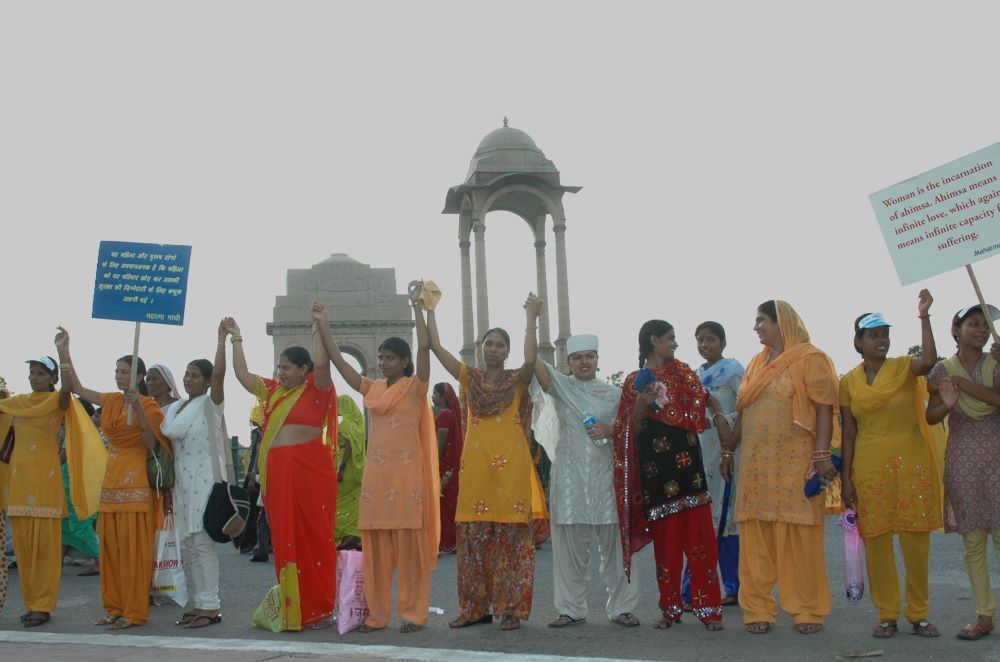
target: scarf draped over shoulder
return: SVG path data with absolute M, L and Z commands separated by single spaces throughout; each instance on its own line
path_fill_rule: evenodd
M 769 362 L 770 350 L 766 347 L 751 360 L 737 395 L 736 409 L 741 411 L 756 401 L 773 379 L 785 371 L 789 373 L 793 389 L 793 423 L 812 433 L 816 432 L 816 421 L 815 404 L 836 406 L 839 401 L 838 394 L 839 381 L 834 365 L 827 355 L 811 344 L 809 335 L 801 319 L 788 303 L 776 299 L 779 326 L 784 342 L 784 350 L 777 358 Z
M 71 397 L 69 407 L 65 413 L 65 436 L 66 458 L 70 483 L 70 496 L 79 519 L 83 520 L 98 512 L 101 488 L 106 468 L 108 454 L 100 435 L 89 416 L 75 397 Z M 12 417 L 28 418 L 46 416 L 55 412 L 59 406 L 59 392 L 55 391 L 43 400 L 34 402 L 26 398 L 14 397 L 0 400 L 0 434 L 5 435 Z
M 431 570 L 436 566 L 440 536 L 440 488 L 437 439 L 433 413 L 428 399 L 424 397 L 418 427 L 418 441 L 423 464 L 422 479 L 423 493 L 428 496 L 422 499 L 423 510 L 425 557 Z M 364 404 L 369 411 L 379 415 L 386 415 L 412 394 L 418 386 L 419 379 L 415 377 L 402 377 L 390 386 L 384 378 L 373 382 L 364 398 Z

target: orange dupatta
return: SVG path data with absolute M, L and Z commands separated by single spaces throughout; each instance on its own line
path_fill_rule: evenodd
M 794 390 L 793 401 L 793 422 L 808 431 L 815 433 L 816 417 L 809 391 L 818 392 L 821 397 L 817 404 L 837 406 L 839 380 L 832 362 L 828 356 L 809 342 L 810 337 L 801 319 L 788 303 L 776 299 L 779 326 L 785 345 L 784 351 L 774 360 L 769 362 L 770 350 L 766 347 L 751 360 L 738 392 L 736 406 L 737 410 L 741 411 L 756 400 L 775 377 L 785 370 L 789 372 Z M 824 357 L 825 367 L 817 371 L 806 359 L 814 356 Z M 835 424 L 836 442 L 833 446 L 839 446 L 839 430 Z
M 430 569 L 436 567 L 441 526 L 440 521 L 440 489 L 437 439 L 433 413 L 429 402 L 425 397 L 418 427 L 418 442 L 424 463 L 423 480 L 424 493 L 429 497 L 423 499 L 425 530 L 424 546 Z M 365 407 L 370 411 L 379 415 L 385 415 L 411 394 L 412 390 L 417 388 L 418 377 L 402 377 L 390 387 L 385 379 L 374 380 L 364 398 Z
M 835 407 L 839 406 L 839 379 L 832 361 L 826 354 L 811 344 L 807 329 L 796 311 L 785 301 L 775 300 L 779 326 L 785 345 L 784 350 L 777 358 L 769 362 L 770 350 L 766 347 L 751 360 L 737 394 L 736 409 L 740 412 L 755 401 L 776 376 L 787 370 L 793 389 L 792 411 L 794 424 L 813 434 L 816 432 L 816 415 L 814 403 Z M 839 475 L 824 492 L 825 511 L 829 514 L 835 514 L 843 509 L 840 493 Z M 839 448 L 841 444 L 841 432 L 838 416 L 832 416 L 831 449 Z M 811 357 L 822 357 L 821 367 L 810 361 Z

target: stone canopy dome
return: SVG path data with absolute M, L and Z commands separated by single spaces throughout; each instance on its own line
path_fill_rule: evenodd
M 518 129 L 507 126 L 505 121 L 504 126 L 490 132 L 481 140 L 475 153 L 471 160 L 465 183 L 476 184 L 487 183 L 504 174 L 515 174 L 554 175 L 553 183 L 557 184 L 559 172 L 552 161 L 546 158 L 542 151 L 528 134 Z

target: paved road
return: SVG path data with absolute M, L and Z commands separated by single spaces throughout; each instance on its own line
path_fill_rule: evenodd
M 555 614 L 552 604 L 551 550 L 546 544 L 537 556 L 533 615 L 517 632 L 502 632 L 495 625 L 449 630 L 446 622 L 456 614 L 455 556 L 441 559 L 434 577 L 432 604 L 445 610 L 445 615 L 432 614 L 428 629 L 406 636 L 392 629 L 365 635 L 354 632 L 342 637 L 332 630 L 275 634 L 251 627 L 248 619 L 266 589 L 274 583 L 273 566 L 252 563 L 229 547 L 221 547 L 224 622 L 196 632 L 172 625 L 182 610 L 174 606 L 153 607 L 149 624 L 115 635 L 91 624 L 101 613 L 97 577 L 77 577 L 77 568 L 65 567 L 60 602 L 51 622 L 40 629 L 24 630 L 16 619 L 22 608 L 15 570 L 6 608 L 0 615 L 0 657 L 4 662 L 25 659 L 90 661 L 134 660 L 150 653 L 149 648 L 169 649 L 172 661 L 203 660 L 207 662 L 303 659 L 448 661 L 452 660 L 528 662 L 560 656 L 570 658 L 637 660 L 832 660 L 845 653 L 883 650 L 883 660 L 1000 660 L 1000 636 L 994 635 L 978 642 L 958 641 L 953 634 L 973 616 L 973 606 L 962 560 L 961 540 L 955 535 L 934 534 L 932 545 L 931 618 L 945 635 L 931 641 L 903 633 L 890 640 L 876 640 L 869 635 L 878 618 L 867 596 L 860 605 L 852 605 L 843 596 L 842 536 L 831 517 L 827 529 L 827 562 L 835 605 L 824 632 L 807 637 L 793 632 L 789 618 L 781 614 L 776 628 L 766 636 L 745 634 L 738 608 L 726 608 L 723 632 L 709 633 L 687 614 L 683 624 L 662 632 L 651 627 L 657 615 L 651 549 L 644 550 L 636 559 L 643 598 L 637 614 L 643 626 L 624 629 L 605 620 L 599 583 L 591 584 L 591 608 L 587 624 L 556 631 L 544 626 Z M 1000 574 L 994 573 L 994 585 L 1000 587 Z

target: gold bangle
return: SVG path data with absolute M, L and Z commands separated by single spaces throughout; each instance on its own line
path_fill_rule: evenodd
M 243 340 L 241 335 L 231 335 L 230 340 L 231 344 L 234 344 Z

